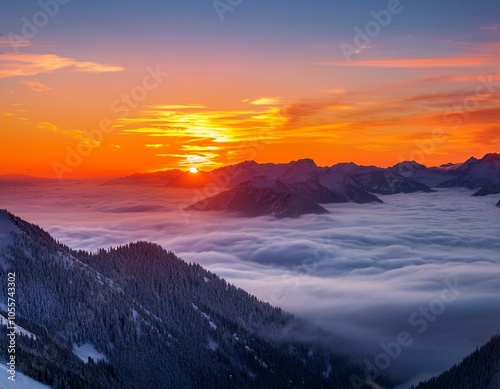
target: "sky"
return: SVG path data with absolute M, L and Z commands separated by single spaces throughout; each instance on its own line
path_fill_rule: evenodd
M 497 0 L 463 1 L 359 1 L 179 0 L 145 1 L 51 0 L 29 1 L 0 1 L 0 174 L 25 174 L 53 178 L 107 177 L 175 168 L 207 170 L 252 159 L 261 162 L 282 162 L 311 157 L 320 167 L 350 161 L 365 165 L 390 166 L 404 160 L 414 160 L 429 166 L 483 156 L 500 148 L 499 106 L 500 72 L 500 7 Z

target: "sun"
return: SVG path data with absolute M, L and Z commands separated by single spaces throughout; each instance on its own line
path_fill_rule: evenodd
M 197 173 L 200 171 L 195 167 L 191 167 L 190 169 L 189 167 L 189 172 L 192 173 Z

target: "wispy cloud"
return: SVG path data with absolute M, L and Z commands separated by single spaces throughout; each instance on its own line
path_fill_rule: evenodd
M 155 149 L 167 146 L 169 145 L 159 144 L 146 144 L 145 147 L 148 148 L 153 148 Z
M 26 86 L 30 89 L 36 92 L 43 92 L 47 91 L 52 90 L 52 89 L 41 82 L 36 80 L 24 80 L 20 83 Z
M 280 100 L 279 98 L 267 97 L 263 97 L 252 101 L 249 101 L 250 104 L 255 105 L 276 105 L 280 104 Z
M 81 61 L 71 58 L 61 57 L 55 54 L 37 54 L 15 53 L 2 53 L 0 56 L 0 78 L 14 77 L 19 76 L 31 76 L 42 73 L 49 73 L 58 70 L 65 69 L 70 71 L 95 73 L 124 71 L 124 67 L 106 65 L 88 61 Z
M 369 45 L 363 45 L 358 47 L 354 51 L 355 54 L 359 54 L 368 49 L 372 47 Z
M 143 143 L 146 148 L 151 149 L 156 157 L 170 158 L 172 165 L 192 164 L 197 163 L 207 167 L 216 167 L 226 163 L 238 161 L 239 151 L 248 147 L 252 142 L 261 141 L 269 141 L 274 138 L 274 131 L 283 124 L 285 120 L 280 109 L 273 107 L 257 107 L 246 110 L 215 110 L 195 105 L 164 105 L 152 106 L 142 111 L 135 117 L 119 119 L 116 123 L 117 133 L 124 137 L 133 138 L 135 143 Z M 157 138 L 159 142 L 152 142 L 150 138 Z M 168 137 L 168 145 L 161 141 Z M 124 138 L 124 142 L 130 141 Z
M 491 64 L 495 58 L 488 56 L 479 56 L 477 57 L 464 57 L 420 58 L 396 58 L 374 59 L 368 59 L 353 61 L 348 63 L 344 61 L 338 61 L 325 63 L 329 65 L 344 66 L 386 67 L 387 68 L 410 68 L 445 67 L 454 67 L 475 66 L 487 64 Z
M 54 125 L 54 124 L 47 122 L 41 122 L 37 124 L 37 128 L 50 131 L 57 132 L 58 130 L 57 126 Z
M 0 35 L 0 47 L 10 47 L 14 48 L 29 47 L 31 44 L 29 40 L 23 38 L 18 36 L 14 39 L 10 39 L 9 37 L 4 35 Z
M 488 24 L 490 25 L 483 26 L 479 28 L 480 30 L 487 31 L 500 31 L 500 24 Z
M 454 67 L 467 67 L 487 65 L 495 65 L 500 59 L 499 48 L 500 50 L 500 42 L 494 41 L 475 44 L 467 44 L 461 43 L 461 51 L 453 55 L 428 57 L 429 56 L 403 57 L 383 57 L 358 59 L 355 61 L 348 62 L 344 60 L 337 60 L 320 63 L 324 65 L 343 66 L 376 67 L 389 68 L 431 68 Z M 494 32 L 498 25 L 492 25 L 485 27 Z
M 490 126 L 485 128 L 484 128 L 473 133 L 472 141 L 480 144 L 489 145 L 500 145 L 500 126 Z
M 333 89 L 329 89 L 325 91 L 324 92 L 324 93 L 333 94 L 345 94 L 347 92 L 346 89 L 342 88 L 331 88 Z
M 51 131 L 71 138 L 77 140 L 86 145 L 94 147 L 99 146 L 101 142 L 98 142 L 85 136 L 82 131 L 78 130 L 70 130 L 60 129 L 55 125 L 49 122 L 41 122 L 37 124 L 37 128 L 41 130 Z
M 164 104 L 160 105 L 156 105 L 155 108 L 159 110 L 184 110 L 197 109 L 201 109 L 206 108 L 205 106 L 197 104 Z

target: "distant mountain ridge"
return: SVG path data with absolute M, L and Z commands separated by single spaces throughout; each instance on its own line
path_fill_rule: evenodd
M 470 189 L 478 189 L 472 196 L 482 196 L 500 193 L 500 154 L 494 153 L 490 153 L 479 159 L 472 157 L 460 164 L 446 164 L 439 167 L 432 167 L 428 168 L 414 162 L 404 162 L 394 166 L 389 169 L 415 181 L 425 184 L 431 187 L 443 188 L 448 187 L 462 187 Z
M 471 158 L 460 164 L 446 164 L 439 167 L 427 167 L 412 161 L 405 161 L 388 168 L 381 168 L 373 166 L 360 166 L 353 163 L 341 163 L 328 167 L 318 167 L 312 159 L 305 159 L 279 164 L 268 163 L 260 164 L 252 160 L 216 169 L 210 172 L 200 172 L 195 174 L 178 170 L 134 175 L 106 182 L 105 185 L 125 184 L 130 185 L 142 185 L 150 183 L 157 185 L 190 188 L 216 188 L 219 192 L 228 190 L 198 202 L 187 208 L 191 210 L 223 210 L 237 212 L 245 216 L 266 214 L 281 217 L 294 217 L 309 213 L 322 213 L 326 210 L 319 204 L 350 202 L 363 203 L 382 202 L 376 195 L 388 195 L 401 193 L 432 192 L 432 188 L 463 187 L 476 190 L 474 197 L 500 193 L 500 154 L 486 154 L 482 159 Z M 250 209 L 251 204 L 255 205 L 255 209 Z M 299 206 L 299 198 L 304 203 Z
M 252 216 L 271 215 L 278 218 L 289 217 L 297 217 L 303 214 L 321 214 L 329 212 L 310 197 L 299 192 L 292 185 L 283 183 L 276 180 L 263 180 L 245 181 L 235 187 L 224 192 L 200 201 L 186 208 L 188 210 L 212 210 L 216 211 L 227 210 L 240 213 L 245 216 Z
M 48 184 L 53 183 L 59 181 L 56 179 L 38 177 L 24 174 L 0 174 L 0 186 L 30 186 L 35 185 Z

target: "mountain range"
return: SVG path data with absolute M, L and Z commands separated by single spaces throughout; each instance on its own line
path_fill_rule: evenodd
M 38 177 L 22 174 L 0 174 L 0 184 L 3 186 L 23 186 L 38 185 L 49 184 L 57 182 L 57 179 L 45 178 Z
M 500 154 L 490 153 L 479 159 L 472 157 L 463 163 L 447 164 L 437 167 L 427 167 L 412 161 L 405 161 L 388 168 L 381 168 L 373 166 L 360 166 L 353 163 L 342 163 L 327 167 L 318 167 L 312 159 L 303 159 L 283 164 L 275 164 L 271 163 L 259 164 L 254 161 L 246 161 L 239 164 L 219 168 L 209 172 L 192 173 L 173 170 L 151 173 L 137 174 L 108 181 L 102 185 L 158 185 L 176 187 L 191 188 L 205 194 L 204 198 L 187 207 L 188 210 L 211 211 L 231 211 L 247 216 L 272 215 L 276 217 L 296 217 L 307 213 L 320 214 L 328 211 L 319 204 L 353 202 L 358 203 L 383 202 L 377 195 L 388 195 L 402 193 L 433 192 L 435 188 L 461 187 L 476 190 L 472 196 L 483 196 L 500 193 Z
M 0 290 L 1 325 L 0 330 L 2 339 L 7 339 L 7 297 L 12 297 L 17 303 L 16 310 L 17 338 L 16 351 L 17 371 L 54 388 L 149 388 L 349 388 L 351 375 L 362 376 L 363 368 L 320 344 L 317 338 L 329 344 L 326 332 L 245 292 L 196 264 L 188 264 L 156 244 L 139 242 L 93 252 L 77 251 L 59 243 L 42 229 L 2 210 L 0 214 L 0 276 L 7 281 L 7 273 L 15 273 L 15 296 L 8 296 L 6 288 Z M 0 360 L 5 362 L 8 358 L 7 347 L 1 347 Z M 381 378 L 378 383 L 384 386 L 391 385 L 391 381 Z

